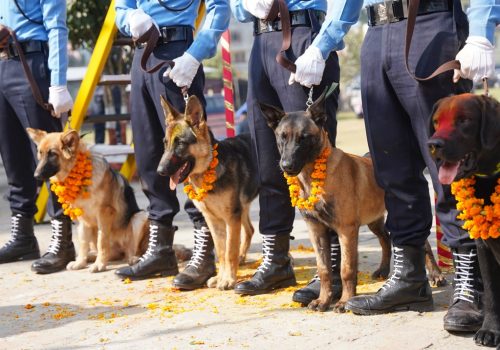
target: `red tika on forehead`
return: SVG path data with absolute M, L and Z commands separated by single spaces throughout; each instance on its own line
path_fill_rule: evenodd
M 433 137 L 437 137 L 447 139 L 454 130 L 455 129 L 456 119 L 458 108 L 457 104 L 455 100 L 454 100 L 443 108 L 439 108 L 438 111 L 439 114 L 435 117 L 435 122 L 437 122 L 436 131 Z

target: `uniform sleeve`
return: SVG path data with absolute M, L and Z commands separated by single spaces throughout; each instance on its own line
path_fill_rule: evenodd
M 351 26 L 355 24 L 358 20 L 361 9 L 363 5 L 363 0 L 335 0 L 333 3 L 333 7 L 329 13 L 319 33 L 313 41 L 312 45 L 318 47 L 320 50 L 324 59 L 326 59 L 332 50 L 339 50 L 344 48 L 344 44 L 343 39 L 349 30 Z
M 205 0 L 206 8 L 206 15 L 204 23 L 201 29 L 197 34 L 195 39 L 187 51 L 191 55 L 200 62 L 204 59 L 214 56 L 216 52 L 218 42 L 222 34 L 229 27 L 230 13 L 230 8 L 228 0 Z
M 66 85 L 66 77 L 68 60 L 67 55 L 68 32 L 66 24 L 66 0 L 41 0 L 40 4 L 42 9 L 43 23 L 48 35 L 48 43 L 49 49 L 48 66 L 51 72 L 51 86 L 61 86 Z
M 467 12 L 469 21 L 469 36 L 480 36 L 485 37 L 492 43 L 494 43 L 494 34 L 496 26 L 500 23 L 500 0 L 471 0 L 470 7 Z
M 238 21 L 243 22 L 249 22 L 253 20 L 253 16 L 247 11 L 245 9 L 242 4 L 243 0 L 231 0 L 230 5 L 231 3 L 231 9 L 234 16 Z
M 116 13 L 116 17 L 115 21 L 118 28 L 123 34 L 127 36 L 131 36 L 129 24 L 127 20 L 127 16 L 128 12 L 137 8 L 136 0 L 116 0 L 115 7 Z

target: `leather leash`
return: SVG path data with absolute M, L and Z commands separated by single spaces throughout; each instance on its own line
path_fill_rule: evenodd
M 406 30 L 405 47 L 405 62 L 407 71 L 415 80 L 420 81 L 427 81 L 447 71 L 456 69 L 460 71 L 460 62 L 457 60 L 453 60 L 446 62 L 440 66 L 432 73 L 428 76 L 423 78 L 418 77 L 413 73 L 410 70 L 408 62 L 408 57 L 417 16 L 420 0 L 409 0 L 408 9 L 408 14 Z
M 147 63 L 157 44 L 159 39 L 159 32 L 156 27 L 153 25 L 141 36 L 134 42 L 141 44 L 145 44 L 144 52 L 141 58 L 141 68 L 144 72 L 149 73 L 154 73 L 166 65 L 172 68 L 175 66 L 175 62 L 173 60 L 169 60 L 163 61 L 159 63 L 151 68 L 147 69 Z M 182 87 L 181 90 L 185 100 L 187 100 L 187 87 Z
M 23 67 L 24 72 L 29 83 L 33 94 L 36 101 L 41 107 L 50 112 L 54 111 L 53 110 L 53 106 L 50 104 L 44 101 L 42 95 L 36 82 L 34 78 L 31 70 L 27 63 L 21 46 L 17 39 L 14 31 L 10 28 L 4 25 L 0 25 L 0 48 L 7 50 L 9 36 L 12 39 L 15 46 L 20 60 Z
M 276 61 L 285 68 L 290 71 L 294 73 L 296 72 L 296 65 L 291 61 L 284 55 L 286 51 L 290 48 L 291 44 L 291 24 L 289 11 L 287 6 L 284 0 L 274 0 L 273 4 L 267 17 L 265 20 L 268 21 L 274 21 L 278 18 L 280 19 L 282 27 L 283 40 L 282 45 L 280 50 L 276 56 Z

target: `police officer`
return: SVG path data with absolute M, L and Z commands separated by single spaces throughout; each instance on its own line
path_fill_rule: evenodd
M 417 82 L 406 70 L 404 55 L 407 7 L 401 0 L 391 1 L 366 0 L 370 26 L 365 38 L 361 54 L 361 83 L 368 140 L 378 183 L 386 192 L 385 200 L 388 213 L 386 224 L 394 247 L 394 273 L 375 295 L 354 297 L 345 306 L 357 314 L 377 314 L 402 309 L 428 310 L 433 308 L 432 295 L 426 278 L 424 244 L 433 222 L 427 184 L 422 174 L 425 167 L 429 169 L 438 198 L 436 210 L 448 243 L 453 249 L 456 270 L 454 296 L 445 319 L 445 329 L 452 331 L 476 331 L 482 324 L 479 299 L 482 290 L 475 246 L 456 219 L 455 202 L 450 193 L 449 186 L 439 184 L 437 168 L 427 151 L 428 123 L 433 104 L 440 98 L 448 95 L 468 91 L 471 85 L 469 80 L 459 80 L 459 76 L 468 79 L 492 75 L 494 63 L 492 45 L 495 24 L 499 21 L 498 0 L 472 0 L 469 13 L 470 33 L 468 37 L 467 23 L 459 1 L 437 0 L 421 0 L 409 57 L 410 67 L 419 76 L 429 75 L 440 63 L 453 59 L 460 47 L 466 44 L 456 57 L 461 63 L 461 71 L 449 72 L 424 83 Z M 325 29 L 325 42 L 331 50 L 336 50 L 350 26 L 356 23 L 363 1 L 335 1 L 331 21 Z M 300 76 L 301 65 L 297 64 L 296 80 L 302 83 Z M 386 6 L 391 6 L 393 11 L 388 12 Z M 400 13 L 397 18 L 390 13 Z
M 26 132 L 27 127 L 40 129 L 50 132 L 61 131 L 61 122 L 58 118 L 72 107 L 72 99 L 66 86 L 67 52 L 66 2 L 62 0 L 47 0 L 42 3 L 34 1 L 27 2 L 0 0 L 0 23 L 11 28 L 15 33 L 44 100 L 49 102 L 54 108 L 53 115 L 36 102 L 19 58 L 19 53 L 11 40 L 0 52 L 0 150 L 9 185 L 9 199 L 11 211 L 11 238 L 0 250 L 0 264 L 21 260 L 36 259 L 40 257 L 39 249 L 33 228 L 33 217 L 37 210 L 35 203 L 37 192 L 37 183 L 33 176 L 36 165 L 35 150 Z M 71 237 L 71 220 L 63 214 L 57 199 L 51 194 L 48 207 L 48 211 L 51 217 L 52 238 L 46 254 L 32 264 L 32 270 L 38 273 L 51 273 L 65 268 L 68 262 L 75 259 L 75 252 Z
M 259 172 L 260 188 L 259 196 L 260 208 L 260 219 L 259 228 L 263 238 L 263 260 L 257 271 L 250 280 L 237 284 L 235 288 L 235 293 L 252 295 L 266 293 L 276 288 L 294 285 L 296 281 L 288 254 L 290 236 L 293 226 L 295 211 L 290 203 L 289 190 L 279 166 L 279 155 L 274 134 L 266 123 L 259 106 L 258 102 L 276 106 L 287 112 L 305 110 L 310 87 L 314 85 L 313 100 L 320 96 L 326 87 L 339 80 L 339 67 L 337 53 L 322 52 L 322 48 L 311 45 L 312 40 L 318 35 L 327 9 L 327 0 L 285 1 L 289 9 L 292 31 L 291 46 L 286 54 L 292 62 L 302 55 L 311 63 L 308 69 L 309 79 L 304 87 L 290 80 L 290 72 L 276 62 L 276 55 L 280 50 L 283 39 L 279 20 L 266 21 L 274 0 L 231 0 L 233 15 L 241 22 L 254 22 L 254 43 L 249 62 L 249 91 L 247 99 L 250 131 Z M 326 111 L 328 115 L 326 126 L 331 142 L 335 145 L 336 131 L 336 116 L 338 89 L 326 101 Z M 338 258 L 338 237 L 332 231 L 332 266 Z M 335 294 L 340 295 L 340 283 L 339 270 L 334 268 Z M 294 300 L 301 301 L 310 297 L 310 289 L 298 296 L 294 295 Z M 315 278 L 309 287 L 319 292 L 319 282 Z
M 215 55 L 218 40 L 229 24 L 230 10 L 227 0 L 205 0 L 207 12 L 204 24 L 193 41 L 194 26 L 201 0 L 180 0 L 176 1 L 156 0 L 116 0 L 117 17 L 116 22 L 121 32 L 136 39 L 140 37 L 154 25 L 161 35 L 148 63 L 149 67 L 166 60 L 174 60 L 176 66 L 167 74 L 170 78 L 166 83 L 163 78 L 165 68 L 152 75 L 142 71 L 140 62 L 144 51 L 143 47 L 136 47 L 131 72 L 131 121 L 134 138 L 137 165 L 144 192 L 149 200 L 149 246 L 145 253 L 135 265 L 118 269 L 116 273 L 119 277 L 135 279 L 148 278 L 159 275 L 167 276 L 178 274 L 176 257 L 172 248 L 175 229 L 173 225 L 173 218 L 180 209 L 175 190 L 169 189 L 169 179 L 158 175 L 157 168 L 163 152 L 164 124 L 164 113 L 160 103 L 160 95 L 164 96 L 177 110 L 184 111 L 185 104 L 180 87 L 188 87 L 188 95 L 196 95 L 205 104 L 203 92 L 204 84 L 204 76 L 201 60 Z M 185 270 L 174 278 L 174 286 L 184 289 L 194 289 L 203 286 L 208 279 L 215 274 L 215 267 L 213 250 L 214 245 L 202 214 L 196 209 L 191 201 L 186 201 L 185 209 L 194 223 L 195 246 L 192 257 Z

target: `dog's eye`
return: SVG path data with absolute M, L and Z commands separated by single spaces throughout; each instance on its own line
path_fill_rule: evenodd
M 53 157 L 57 156 L 57 153 L 53 150 L 48 150 L 47 155 L 49 157 Z
M 309 137 L 309 135 L 305 134 L 303 134 L 299 136 L 299 142 L 302 142 L 308 139 Z
M 285 132 L 283 132 L 280 134 L 280 138 L 284 140 L 284 138 L 285 140 L 287 136 Z
M 471 120 L 467 118 L 460 118 L 457 120 L 459 124 L 466 124 L 470 123 Z

